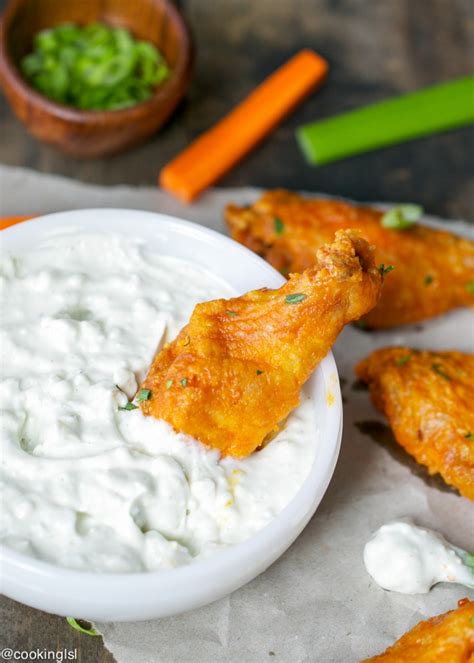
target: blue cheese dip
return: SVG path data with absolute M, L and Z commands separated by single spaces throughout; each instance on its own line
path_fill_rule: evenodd
M 167 423 L 143 416 L 140 410 L 121 410 L 134 395 L 158 347 L 172 339 L 186 323 L 197 302 L 235 294 L 228 285 L 198 266 L 150 251 L 144 243 L 110 234 L 85 234 L 76 231 L 57 233 L 29 253 L 2 256 L 0 268 L 1 303 L 0 474 L 3 503 L 0 528 L 1 543 L 23 553 L 65 567 L 92 571 L 135 572 L 170 568 L 205 558 L 226 547 L 244 541 L 268 524 L 289 502 L 305 480 L 314 459 L 317 442 L 311 402 L 303 392 L 301 405 L 289 418 L 286 426 L 269 445 L 244 460 L 226 459 L 186 435 L 175 433 Z
M 452 545 L 440 534 L 433 530 L 417 526 L 409 518 L 386 524 L 379 528 L 364 547 L 364 562 L 368 573 L 383 589 L 409 594 L 428 593 L 432 586 L 440 582 L 449 582 L 462 584 L 474 589 L 474 555 Z

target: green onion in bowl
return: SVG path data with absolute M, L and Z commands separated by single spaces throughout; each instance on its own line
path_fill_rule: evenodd
M 150 98 L 156 88 L 170 76 L 170 70 L 162 55 L 151 42 L 135 40 L 128 31 L 122 28 L 114 28 L 102 23 L 96 23 L 85 26 L 66 23 L 56 27 L 42 31 L 35 36 L 32 52 L 21 60 L 20 66 L 25 79 L 42 94 L 55 101 L 84 110 L 116 110 L 133 106 Z

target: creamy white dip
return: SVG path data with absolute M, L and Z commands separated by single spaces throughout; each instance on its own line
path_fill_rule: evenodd
M 178 333 L 199 301 L 234 295 L 229 286 L 201 268 L 169 257 L 154 254 L 143 244 L 114 235 L 58 233 L 34 250 L 18 256 L 3 256 L 0 269 L 2 326 L 0 395 L 2 510 L 0 537 L 4 544 L 32 556 L 70 568 L 116 572 L 152 570 L 173 567 L 206 557 L 219 549 L 246 540 L 272 520 L 294 496 L 309 472 L 317 444 L 311 404 L 303 393 L 301 406 L 290 416 L 287 425 L 267 447 L 244 460 L 224 459 L 186 435 L 176 434 L 167 423 L 143 416 L 140 410 L 118 411 L 134 394 L 158 347 Z
M 429 592 L 432 586 L 440 582 L 454 582 L 474 588 L 474 557 L 449 543 L 441 534 L 430 529 L 419 527 L 407 519 L 386 524 L 379 528 L 364 548 L 364 561 L 367 571 L 382 588 L 402 593 L 412 594 Z

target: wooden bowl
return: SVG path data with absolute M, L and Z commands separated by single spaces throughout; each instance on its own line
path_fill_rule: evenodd
M 73 156 L 87 158 L 104 156 L 121 151 L 143 141 L 152 134 L 167 120 L 186 91 L 191 76 L 192 46 L 189 31 L 183 19 L 173 4 L 167 0 L 10 0 L 0 23 L 0 81 L 13 110 L 31 134 Z M 23 78 L 18 68 L 20 59 L 32 50 L 33 37 L 41 30 L 67 21 L 82 24 L 102 21 L 117 27 L 126 27 L 137 38 L 150 41 L 160 49 L 171 69 L 171 77 L 159 87 L 152 98 L 133 107 L 114 111 L 86 111 L 63 105 L 50 100 L 31 87 Z

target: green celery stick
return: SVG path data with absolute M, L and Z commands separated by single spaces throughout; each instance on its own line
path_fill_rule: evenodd
M 401 96 L 358 109 L 324 120 L 298 127 L 296 134 L 299 145 L 309 163 L 320 165 L 365 152 L 474 122 L 474 76 L 469 76 Z

